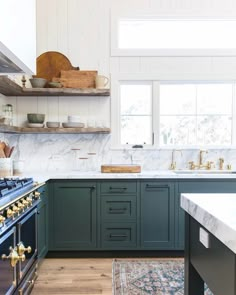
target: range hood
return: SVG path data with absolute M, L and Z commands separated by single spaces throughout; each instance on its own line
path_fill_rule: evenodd
M 23 74 L 32 75 L 34 74 L 18 57 L 8 48 L 0 41 L 0 75 L 5 74 L 3 75 L 10 74 Z

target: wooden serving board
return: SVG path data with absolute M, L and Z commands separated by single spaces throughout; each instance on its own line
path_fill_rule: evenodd
M 101 172 L 104 173 L 140 173 L 141 171 L 141 166 L 137 165 L 133 165 L 129 164 L 131 165 L 101 165 Z
M 45 78 L 48 82 L 52 81 L 53 76 L 54 77 L 60 77 L 61 70 L 79 70 L 79 67 L 73 67 L 71 63 L 67 57 L 61 53 L 59 52 L 53 51 L 49 51 L 44 53 L 37 57 L 36 64 L 36 73 L 37 73 L 35 77 Z

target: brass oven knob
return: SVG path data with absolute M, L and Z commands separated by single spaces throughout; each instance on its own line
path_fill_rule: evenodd
M 30 196 L 26 198 L 27 203 L 28 201 L 29 206 L 33 205 L 32 204 L 32 200 L 33 201 L 31 196 Z
M 12 209 L 13 212 L 18 214 L 19 215 L 20 208 L 15 205 L 14 206 L 13 204 Z
M 24 207 L 24 205 L 19 201 L 17 202 L 17 206 L 19 209 L 23 209 Z
M 4 225 L 5 220 L 6 218 L 1 215 L 0 216 L 0 225 Z
M 27 200 L 23 199 L 22 202 L 23 206 L 27 208 L 29 204 L 29 202 Z
M 18 261 L 21 260 L 19 261 L 24 261 L 25 259 L 25 255 L 18 255 L 17 250 L 16 252 L 16 248 L 13 248 L 11 247 L 9 248 L 10 252 L 8 256 L 6 254 L 2 254 L 1 258 L 3 259 L 1 260 L 5 260 L 9 259 L 10 261 L 11 266 L 14 267 L 15 267 Z
M 14 211 L 9 208 L 8 207 L 6 214 L 7 214 L 7 218 L 10 218 L 14 216 Z M 17 206 L 16 208 L 18 209 Z
M 37 190 L 34 194 L 34 196 L 36 199 L 40 199 L 40 192 L 37 192 Z
M 32 249 L 30 246 L 27 247 L 27 249 L 21 241 L 17 246 L 17 251 L 20 257 L 21 256 L 26 252 L 29 253 L 31 253 Z

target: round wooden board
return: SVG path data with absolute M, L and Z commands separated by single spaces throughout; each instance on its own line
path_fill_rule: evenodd
M 54 77 L 60 77 L 60 71 L 63 70 L 79 70 L 79 67 L 74 67 L 72 66 L 70 61 L 69 60 L 66 56 L 59 52 L 53 51 L 49 51 L 44 53 L 37 57 L 36 64 L 36 73 L 37 71 L 36 77 L 44 78 L 48 80 L 48 82 L 52 81 L 53 76 Z

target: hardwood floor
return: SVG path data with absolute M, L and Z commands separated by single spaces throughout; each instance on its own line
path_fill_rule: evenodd
M 99 294 L 108 295 L 112 295 L 112 262 L 114 258 L 46 258 L 43 262 L 38 272 L 39 276 L 35 283 L 34 288 L 31 295 L 60 295 L 64 294 L 69 295 L 79 294 L 95 295 Z M 140 260 L 157 260 L 160 258 L 148 257 L 143 258 L 139 257 L 140 258 L 119 258 L 117 259 Z
M 112 258 L 80 258 L 62 259 L 64 258 L 56 259 L 49 258 L 44 260 L 39 270 L 39 275 L 37 280 L 36 280 L 34 288 L 31 294 L 34 295 L 44 295 L 48 294 L 52 295 L 67 294 L 86 294 L 95 295 L 99 294 L 108 295 L 112 294 Z

